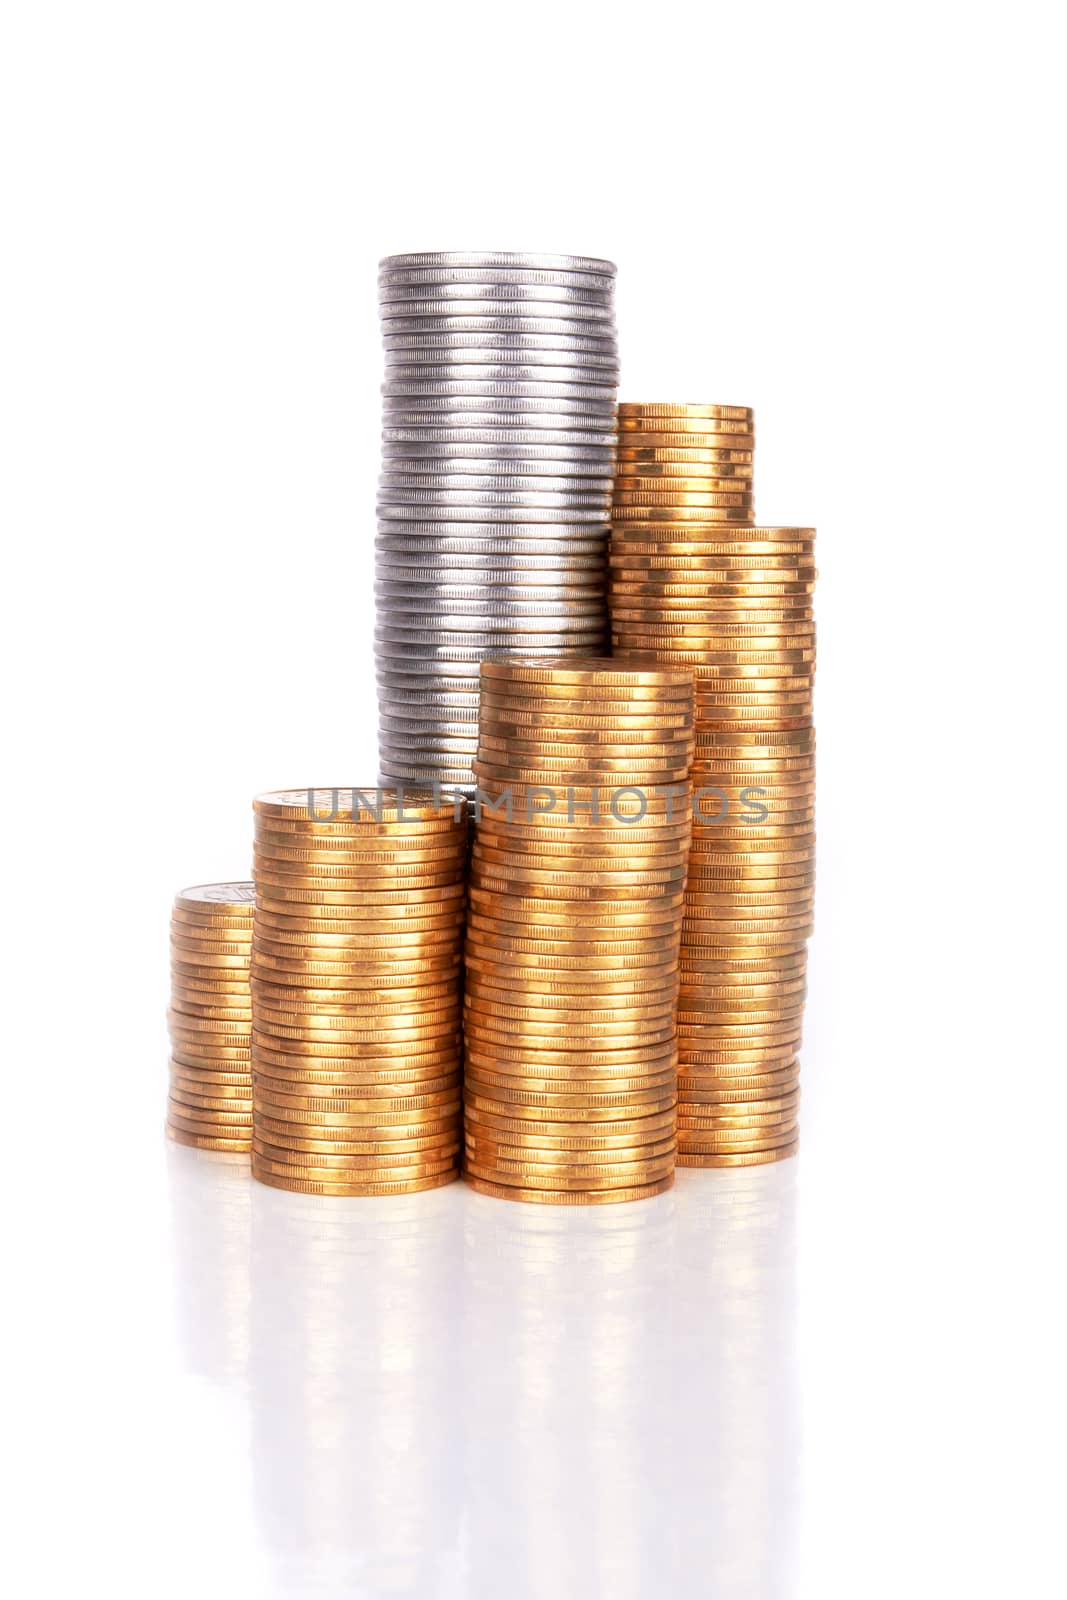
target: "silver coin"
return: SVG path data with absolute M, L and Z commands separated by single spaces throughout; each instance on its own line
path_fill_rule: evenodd
M 437 463 L 470 462 L 514 463 L 527 471 L 531 465 L 539 471 L 547 469 L 559 476 L 588 475 L 614 476 L 614 450 L 612 446 L 549 444 L 520 445 L 479 440 L 444 444 L 383 441 L 382 449 L 383 461 L 404 466 L 414 463 L 428 470 L 436 470 Z M 466 466 L 452 470 L 469 470 Z
M 432 728 L 419 732 L 414 731 L 393 734 L 379 722 L 378 737 L 379 754 L 380 760 L 398 754 L 401 758 L 414 759 L 423 751 L 449 755 L 456 759 L 473 758 L 477 753 L 478 736 L 475 728 L 459 734 L 454 734 Z
M 607 562 L 595 556 L 569 557 L 554 555 L 527 557 L 506 555 L 490 561 L 483 555 L 414 558 L 410 555 L 394 556 L 391 552 L 376 550 L 375 569 L 381 579 L 394 582 L 440 581 L 441 575 L 452 574 L 456 582 L 496 584 L 510 574 L 517 583 L 605 584 L 607 580 Z
M 410 723 L 392 717 L 384 711 L 380 711 L 378 722 L 378 736 L 391 750 L 404 745 L 415 746 L 420 744 L 434 746 L 444 739 L 455 740 L 461 750 L 473 755 L 477 747 L 478 739 L 478 720 L 459 722 L 440 720 L 436 722 L 431 720 L 421 723 Z
M 480 662 L 443 663 L 439 661 L 425 663 L 415 662 L 397 663 L 387 658 L 376 660 L 376 677 L 379 684 L 397 692 L 420 693 L 449 693 L 478 694 Z
M 619 366 L 613 357 L 601 363 L 591 358 L 577 358 L 575 353 L 554 351 L 494 351 L 470 349 L 447 352 L 448 360 L 434 361 L 433 356 L 444 352 L 396 352 L 395 357 L 386 352 L 385 381 L 387 385 L 418 384 L 422 392 L 439 393 L 441 384 L 478 384 L 480 392 L 497 393 L 502 383 L 516 389 L 525 384 L 554 384 L 562 394 L 575 387 L 614 394 L 618 384 Z M 398 357 L 426 355 L 426 360 L 404 361 Z
M 408 718 L 421 716 L 428 712 L 439 715 L 444 713 L 454 720 L 469 720 L 477 717 L 480 697 L 477 689 L 467 692 L 422 689 L 422 691 L 399 689 L 390 684 L 378 684 L 379 702 L 389 707 L 389 714 Z
M 457 333 L 482 331 L 492 333 L 577 334 L 602 338 L 616 338 L 617 332 L 613 309 L 610 305 L 583 305 L 535 304 L 483 299 L 474 301 L 453 300 L 396 302 L 380 304 L 379 319 L 383 335 L 426 332 Z
M 616 264 L 608 259 L 558 253 L 503 251 L 438 251 L 392 254 L 379 259 L 379 273 L 402 269 L 425 268 L 453 269 L 484 266 L 494 268 L 549 269 L 595 274 L 613 278 L 618 274 Z
M 429 522 L 413 520 L 402 522 L 387 519 L 378 524 L 376 542 L 387 541 L 386 548 L 398 548 L 413 541 L 431 541 L 433 548 L 442 551 L 465 548 L 472 554 L 480 554 L 494 544 L 506 547 L 532 551 L 535 545 L 543 545 L 546 555 L 563 549 L 592 553 L 602 553 L 607 549 L 609 534 L 608 524 L 593 525 L 587 522 L 573 525 L 559 522 L 526 524 L 518 522 Z
M 400 428 L 385 426 L 382 430 L 383 451 L 393 454 L 468 454 L 489 453 L 495 456 L 513 452 L 521 459 L 589 451 L 591 459 L 613 461 L 618 435 L 610 430 L 599 431 L 574 429 L 428 428 Z
M 617 409 L 615 395 L 580 398 L 549 398 L 530 395 L 517 399 L 507 395 L 486 396 L 453 393 L 433 396 L 383 396 L 383 418 L 386 424 L 401 425 L 400 419 L 414 417 L 414 426 L 479 426 L 483 425 L 528 428 L 541 426 L 617 430 Z
M 605 638 L 605 630 L 599 629 L 584 633 L 516 633 L 505 630 L 479 634 L 462 632 L 446 635 L 427 630 L 406 632 L 395 628 L 376 629 L 375 639 L 383 654 L 390 653 L 404 659 L 404 652 L 415 649 L 422 653 L 433 652 L 437 658 L 473 661 L 485 658 L 490 652 L 503 650 L 505 654 L 529 651 L 548 653 L 557 648 L 588 646 L 590 651 Z
M 397 315 L 395 308 L 382 307 L 379 320 L 383 339 L 440 340 L 446 343 L 456 339 L 466 339 L 473 343 L 521 338 L 594 340 L 597 345 L 618 349 L 617 327 L 614 321 L 605 317 L 572 317 L 556 312 L 516 313 L 515 309 L 494 313 L 468 309 L 459 313 L 422 315 L 410 314 Z
M 433 605 L 437 601 L 473 602 L 483 597 L 487 602 L 508 600 L 518 603 L 541 604 L 558 600 L 562 604 L 604 603 L 606 580 L 603 572 L 575 572 L 555 576 L 542 570 L 516 569 L 493 569 L 492 578 L 470 571 L 457 573 L 453 568 L 447 576 L 422 568 L 422 577 L 398 578 L 390 568 L 378 568 L 374 589 L 385 601 L 396 600 L 407 610 L 415 600 Z
M 408 720 L 429 714 L 462 723 L 477 719 L 479 711 L 479 695 L 475 693 L 464 695 L 444 693 L 433 695 L 427 693 L 422 695 L 399 693 L 386 686 L 379 686 L 379 700 L 387 715 Z
M 597 401 L 613 412 L 616 386 L 612 384 L 593 384 L 582 373 L 577 379 L 561 375 L 572 372 L 571 368 L 555 368 L 552 381 L 527 379 L 517 375 L 490 378 L 488 373 L 499 373 L 503 370 L 496 366 L 485 369 L 469 369 L 469 377 L 399 377 L 391 373 L 380 389 L 384 397 L 403 399 L 409 402 L 416 398 L 425 410 L 424 402 L 440 399 L 464 398 L 522 400 L 527 399 Z
M 466 362 L 468 353 L 471 361 L 491 363 L 504 360 L 525 359 L 531 361 L 553 360 L 558 365 L 584 365 L 617 367 L 619 359 L 617 340 L 612 336 L 579 335 L 568 332 L 497 332 L 468 330 L 451 332 L 443 331 L 416 332 L 412 331 L 383 332 L 383 346 L 388 360 L 415 362 Z
M 607 614 L 606 596 L 601 595 L 586 601 L 534 600 L 524 603 L 505 597 L 485 596 L 477 600 L 442 597 L 438 602 L 425 599 L 403 602 L 397 601 L 381 608 L 381 625 L 391 630 L 447 632 L 524 631 L 538 632 L 549 631 L 567 632 L 605 626 Z
M 503 526 L 513 524 L 533 529 L 537 524 L 567 526 L 576 529 L 584 524 L 583 532 L 598 526 L 606 534 L 611 530 L 608 520 L 602 510 L 521 506 L 492 507 L 453 505 L 439 508 L 442 530 L 453 528 L 464 522 L 486 527 L 496 524 Z M 427 525 L 427 517 L 432 514 L 425 506 L 382 504 L 377 507 L 378 524 L 410 524 L 422 527 Z
M 439 507 L 444 510 L 462 508 L 487 510 L 493 508 L 562 510 L 567 507 L 569 515 L 581 509 L 602 517 L 606 515 L 603 496 L 570 494 L 555 490 L 540 491 L 435 489 L 384 485 L 379 490 L 379 515 L 394 507 L 412 506 Z
M 445 571 L 481 573 L 508 572 L 583 573 L 593 577 L 608 576 L 604 550 L 582 549 L 573 552 L 566 548 L 555 551 L 539 549 L 530 553 L 522 542 L 513 549 L 441 550 L 420 547 L 404 550 L 384 547 L 379 539 L 376 543 L 376 561 L 381 572 L 407 575 L 417 571 L 434 572 Z
M 469 278 L 451 279 L 444 283 L 378 283 L 378 300 L 382 315 L 389 315 L 389 306 L 396 306 L 402 313 L 411 306 L 428 306 L 430 316 L 441 306 L 513 306 L 524 316 L 526 307 L 536 310 L 557 306 L 569 313 L 577 306 L 591 306 L 609 317 L 614 316 L 614 282 L 592 291 L 557 283 L 475 282 Z
M 502 603 L 464 608 L 462 602 L 408 611 L 397 607 L 382 616 L 380 624 L 381 636 L 401 640 L 426 633 L 442 641 L 449 635 L 511 635 L 517 632 L 533 634 L 555 633 L 561 636 L 577 632 L 603 631 L 606 625 L 607 608 L 605 599 L 598 604 L 562 609 L 558 606 L 534 604 L 522 610 Z
M 568 499 L 577 497 L 576 503 L 588 506 L 609 503 L 614 480 L 609 474 L 553 474 L 543 471 L 524 472 L 517 463 L 514 471 L 508 472 L 509 462 L 489 463 L 490 471 L 481 473 L 473 461 L 415 462 L 405 465 L 394 460 L 384 462 L 379 479 L 379 492 L 383 498 L 392 499 L 394 491 L 402 491 L 405 500 L 408 491 L 427 490 L 435 493 L 458 490 L 468 493 L 565 495 Z

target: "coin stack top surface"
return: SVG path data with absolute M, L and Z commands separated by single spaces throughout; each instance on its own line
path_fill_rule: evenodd
M 171 1041 L 170 1082 L 165 1132 L 175 1142 L 204 1149 L 242 1153 L 251 1149 L 252 1116 L 250 963 L 253 922 L 253 886 L 251 881 L 204 884 L 182 890 L 176 895 L 171 918 L 171 1003 L 168 1019 Z
M 478 756 L 473 767 L 479 784 L 466 953 L 465 1177 L 477 1190 L 503 1198 L 550 1204 L 601 1204 L 653 1196 L 673 1182 L 675 1147 L 677 959 L 691 821 L 692 681 L 685 669 L 627 669 L 608 659 L 536 660 L 489 661 L 482 666 Z
M 437 1187 L 457 1177 L 460 1142 L 462 945 L 465 916 L 468 827 L 462 799 L 444 809 L 429 794 L 343 789 L 277 791 L 255 800 L 255 913 L 252 968 L 253 1176 L 275 1187 L 320 1195 L 391 1195 Z
M 777 1161 L 797 1150 L 800 1045 L 814 895 L 814 733 L 812 707 L 815 643 L 812 597 L 815 579 L 813 529 L 744 523 L 692 512 L 679 505 L 675 519 L 663 508 L 656 517 L 618 516 L 613 524 L 611 604 L 614 647 L 623 657 L 684 664 L 694 672 L 696 723 L 693 781 L 699 799 L 693 835 L 682 938 L 679 1004 L 679 1164 L 735 1167 Z M 703 449 L 715 450 L 715 427 L 732 425 L 731 408 L 703 407 Z
M 606 644 L 606 552 L 614 455 L 618 355 L 614 315 L 615 266 L 598 258 L 489 251 L 424 253 L 387 257 L 379 265 L 379 305 L 386 359 L 376 553 L 377 657 L 380 764 L 387 781 L 440 781 L 470 788 L 476 743 L 479 661 L 517 653 L 554 655 L 598 651 Z

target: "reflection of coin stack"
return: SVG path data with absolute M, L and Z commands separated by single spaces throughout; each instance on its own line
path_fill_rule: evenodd
M 621 670 L 609 661 L 579 659 L 572 663 L 496 662 L 483 664 L 477 780 L 494 807 L 483 806 L 475 837 L 467 950 L 466 1035 L 466 1171 L 475 1187 L 505 1198 L 584 1204 L 643 1197 L 670 1186 L 674 1169 L 675 1023 L 678 942 L 690 830 L 691 678 L 682 670 Z
M 676 1592 L 669 1583 L 672 1556 L 690 1531 L 677 1526 L 667 1485 L 679 1404 L 686 1403 L 670 1341 L 675 1323 L 673 1194 L 646 1205 L 588 1210 L 495 1206 L 475 1199 L 463 1208 L 464 1250 L 465 1474 L 470 1570 L 464 1593 L 472 1600 L 543 1600 L 543 1596 L 610 1595 L 616 1600 L 643 1600 Z M 686 1381 L 700 1387 L 709 1377 L 697 1368 Z
M 255 1503 L 261 1546 L 270 1564 L 269 1594 L 292 1596 L 437 1596 L 448 1590 L 448 1568 L 458 1561 L 462 1400 L 456 1290 L 461 1243 L 458 1195 L 447 1190 L 367 1201 L 353 1210 L 316 1196 L 284 1195 L 253 1184 L 249 1377 Z
M 662 1453 L 666 1474 L 660 1490 L 670 1505 L 676 1533 L 674 1548 L 684 1553 L 683 1568 L 661 1590 L 680 1600 L 725 1594 L 743 1600 L 784 1600 L 792 1594 L 798 1513 L 799 1402 L 796 1363 L 796 1171 L 793 1163 L 719 1173 L 712 1184 L 683 1173 L 674 1191 L 673 1283 L 667 1292 L 673 1311 L 668 1356 L 676 1387 L 672 1410 L 672 1437 Z
M 168 1187 L 171 1205 L 171 1237 L 177 1330 L 186 1369 L 200 1379 L 219 1384 L 244 1382 L 247 1377 L 249 1321 L 251 1193 L 247 1155 L 203 1150 L 184 1150 L 171 1145 L 168 1149 Z
M 813 534 L 811 529 L 753 526 L 750 482 L 747 493 L 722 506 L 720 491 L 681 491 L 675 506 L 664 493 L 636 508 L 625 490 L 613 526 L 611 603 L 614 647 L 618 652 L 653 652 L 656 661 L 690 666 L 696 681 L 695 790 L 704 790 L 694 830 L 682 942 L 679 1011 L 679 1162 L 688 1165 L 744 1165 L 776 1160 L 796 1150 L 799 1046 L 814 889 Z M 751 469 L 751 416 L 742 407 L 632 407 L 620 420 L 620 438 L 639 437 L 632 413 L 656 413 L 656 426 L 677 431 L 641 435 L 651 463 L 683 453 L 693 473 Z
M 484 657 L 514 653 L 555 655 L 603 650 L 606 635 L 606 552 L 612 475 L 618 354 L 614 318 L 614 265 L 595 258 L 498 252 L 437 252 L 388 257 L 380 266 L 379 297 L 386 356 L 382 471 L 378 499 L 376 655 L 379 687 L 381 768 L 391 781 L 431 779 L 469 787 L 477 740 L 478 664 Z
M 179 1143 L 207 1149 L 248 1152 L 251 1138 L 251 1083 L 249 963 L 252 948 L 252 883 L 217 883 L 185 889 L 176 896 L 171 923 L 171 1007 L 168 1018 L 171 1038 L 170 1086 L 166 1126 L 168 1136 Z
M 255 938 L 252 968 L 254 1097 L 253 1174 L 272 1186 L 325 1194 L 382 1195 L 436 1187 L 457 1177 L 460 1097 L 460 1003 L 467 833 L 462 807 L 439 809 L 426 795 L 336 790 L 289 791 L 261 796 L 255 803 Z

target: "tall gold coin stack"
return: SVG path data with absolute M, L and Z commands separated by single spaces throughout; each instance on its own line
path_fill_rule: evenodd
M 253 886 L 250 882 L 212 883 L 184 889 L 176 896 L 171 919 L 171 1006 L 168 1016 L 171 1040 L 170 1082 L 166 1126 L 168 1137 L 179 1143 L 205 1149 L 246 1152 L 251 1148 L 252 1115 L 250 962 L 253 920 Z
M 618 411 L 618 448 L 612 512 L 613 527 L 632 524 L 674 527 L 726 522 L 744 525 L 753 520 L 754 419 L 750 408 L 738 406 L 692 405 L 621 402 Z
M 698 796 L 682 937 L 679 1009 L 679 1164 L 699 1166 L 751 1165 L 782 1159 L 797 1149 L 798 1063 L 814 892 L 814 734 L 812 708 L 815 641 L 812 601 L 815 578 L 813 529 L 754 526 L 749 498 L 748 522 L 722 526 L 727 508 L 710 507 L 703 518 L 683 502 L 674 514 L 658 505 L 657 516 L 638 521 L 623 505 L 613 526 L 611 602 L 614 650 L 653 654 L 655 661 L 690 667 L 696 680 L 696 733 L 693 781 Z M 683 436 L 708 453 L 751 451 L 755 434 L 739 435 L 735 428 L 743 407 L 661 406 L 631 409 L 674 418 L 656 451 L 675 452 Z
M 474 839 L 466 961 L 465 1174 L 476 1190 L 502 1198 L 554 1204 L 612 1203 L 654 1195 L 672 1184 L 676 1149 L 676 1007 L 681 918 L 691 825 L 692 678 L 684 669 L 624 669 L 609 660 L 573 658 L 558 662 L 512 660 L 482 663 L 478 754 L 474 764 L 481 810 Z
M 462 800 L 442 809 L 427 793 L 334 789 L 282 791 L 255 800 L 255 927 L 252 964 L 253 1176 L 277 1188 L 329 1195 L 390 1195 L 438 1187 L 458 1176 L 460 1138 L 462 957 L 469 830 Z

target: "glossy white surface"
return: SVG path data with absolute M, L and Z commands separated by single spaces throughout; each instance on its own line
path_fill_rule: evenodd
M 528 1597 L 559 1594 L 780 1596 L 791 1592 L 798 1516 L 799 1399 L 796 1362 L 796 1161 L 737 1173 L 683 1174 L 673 1193 L 643 1204 L 584 1210 L 501 1204 L 459 1187 L 392 1201 L 344 1203 L 285 1195 L 249 1181 L 245 1169 L 175 1147 L 168 1152 L 179 1364 L 173 1380 L 213 1397 L 243 1441 L 232 1491 L 250 1509 L 243 1533 L 256 1552 L 267 1594 Z

